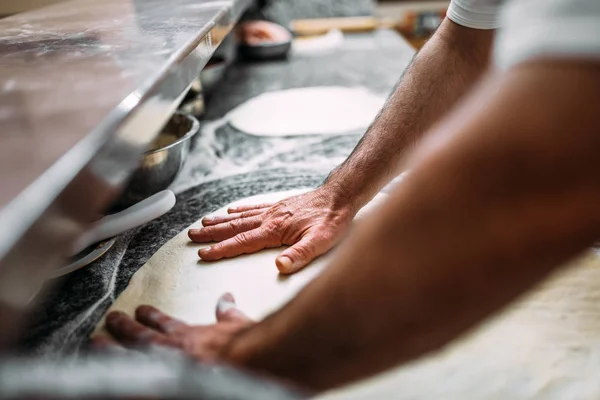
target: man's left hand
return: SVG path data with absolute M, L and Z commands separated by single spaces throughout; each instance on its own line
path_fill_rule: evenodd
M 219 300 L 216 311 L 217 323 L 213 325 L 201 326 L 192 326 L 171 317 L 151 306 L 141 306 L 136 309 L 135 318 L 121 312 L 111 312 L 106 318 L 106 329 L 113 337 L 99 336 L 92 339 L 92 343 L 97 347 L 109 347 L 121 345 L 127 347 L 139 348 L 157 346 L 164 346 L 178 349 L 197 360 L 204 362 L 211 362 L 219 359 L 234 336 L 254 324 L 251 320 L 236 307 L 235 300 L 231 294 L 225 294 Z

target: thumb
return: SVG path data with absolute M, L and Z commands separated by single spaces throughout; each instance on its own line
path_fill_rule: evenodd
M 306 266 L 317 257 L 329 251 L 333 246 L 333 241 L 327 238 L 314 235 L 307 235 L 292 246 L 282 252 L 276 260 L 276 266 L 281 274 L 289 275 L 297 272 Z
M 234 298 L 232 294 L 226 293 L 219 298 L 216 309 L 216 316 L 218 322 L 231 321 L 249 321 L 249 319 L 243 312 L 238 309 Z

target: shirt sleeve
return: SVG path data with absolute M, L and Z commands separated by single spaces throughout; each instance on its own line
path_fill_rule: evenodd
M 509 4 L 503 12 L 500 19 L 502 27 L 496 39 L 494 53 L 496 65 L 502 69 L 507 69 L 516 64 L 535 59 L 543 58 L 562 59 L 580 59 L 600 61 L 600 0 L 516 0 Z
M 477 29 L 497 29 L 500 25 L 500 17 L 501 0 L 452 0 L 447 11 L 447 17 L 454 22 L 465 27 Z

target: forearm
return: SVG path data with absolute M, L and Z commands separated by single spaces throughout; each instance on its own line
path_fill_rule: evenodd
M 557 266 L 593 242 L 600 234 L 600 162 L 600 127 L 596 116 L 600 90 L 600 72 L 587 66 L 549 67 L 535 64 L 522 67 L 501 78 L 495 78 L 439 128 L 419 150 L 411 164 L 412 173 L 377 215 L 356 230 L 327 270 L 288 305 L 235 340 L 228 354 L 232 361 L 294 380 L 309 387 L 325 389 L 364 377 L 439 348 L 528 289 Z
M 399 173 L 402 161 L 412 146 L 434 124 L 466 93 L 474 86 L 487 67 L 493 32 L 464 28 L 446 19 L 434 36 L 418 54 L 404 75 L 383 109 L 359 144 L 348 159 L 330 175 L 325 184 L 337 191 L 342 199 L 351 199 L 357 209 L 364 205 L 390 180 Z

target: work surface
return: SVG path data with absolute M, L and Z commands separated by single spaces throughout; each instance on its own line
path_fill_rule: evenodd
M 0 263 L 4 271 L 12 269 L 18 264 L 37 264 L 41 270 L 55 259 L 55 254 L 73 238 L 65 227 L 87 224 L 84 215 L 96 215 L 114 195 L 110 186 L 118 185 L 135 166 L 135 161 L 176 108 L 178 99 L 209 59 L 213 51 L 251 0 L 170 0 L 108 0 L 100 2 L 92 0 L 71 0 L 0 20 L 0 169 L 3 173 L 0 197 Z M 41 260 L 25 261 L 24 248 L 35 242 L 36 227 L 47 225 L 58 218 L 65 219 L 65 223 L 54 230 L 54 243 Z M 89 196 L 100 203 L 81 202 L 72 207 L 63 205 L 71 197 L 64 192 L 77 192 L 80 197 Z M 104 184 L 78 185 L 76 177 L 90 173 L 86 167 Z M 60 218 L 54 214 L 62 207 L 67 211 Z M 14 286 L 28 283 L 10 282 Z
M 169 215 L 119 239 L 118 245 L 105 259 L 65 279 L 62 291 L 56 290 L 46 303 L 46 314 L 40 316 L 29 336 L 29 346 L 46 354 L 77 351 L 105 310 L 121 295 L 116 306 L 131 312 L 139 301 L 150 302 L 184 319 L 195 322 L 212 320 L 212 302 L 228 287 L 240 295 L 240 303 L 254 317 L 261 317 L 272 310 L 273 303 L 285 299 L 277 296 L 291 294 L 289 285 L 282 293 L 272 263 L 278 251 L 266 251 L 245 258 L 253 264 L 235 263 L 240 258 L 200 268 L 195 252 L 198 246 L 190 246 L 183 229 L 200 217 L 237 199 L 257 194 L 317 185 L 331 169 L 346 157 L 360 135 L 275 138 L 249 137 L 234 130 L 224 122 L 223 115 L 240 103 L 266 90 L 319 85 L 364 86 L 377 93 L 388 91 L 407 61 L 400 58 L 401 48 L 391 44 L 398 40 L 382 31 L 376 36 L 353 37 L 341 51 L 316 57 L 297 57 L 286 63 L 240 65 L 231 70 L 219 95 L 212 104 L 189 164 L 174 188 L 179 192 L 178 205 Z M 597 400 L 600 389 L 596 378 L 599 366 L 600 274 L 600 257 L 594 252 L 564 268 L 530 294 L 459 340 L 427 357 L 352 388 L 326 394 L 328 400 L 404 398 L 409 399 L 582 399 Z M 135 277 L 131 286 L 122 294 L 130 278 L 157 250 L 178 233 L 179 237 L 169 242 Z M 383 56 L 393 61 L 364 64 L 366 58 L 372 60 Z M 299 274 L 284 281 L 295 284 L 303 277 Z M 236 272 L 242 266 L 254 272 L 244 275 Z M 318 272 L 319 265 L 314 265 L 302 273 Z M 253 302 L 259 293 L 270 301 Z M 174 296 L 164 296 L 165 288 Z M 198 311 L 204 314 L 196 320 Z
M 266 91 L 311 86 L 363 86 L 376 93 L 387 95 L 414 55 L 412 48 L 392 31 L 380 31 L 374 34 L 364 34 L 347 37 L 342 47 L 332 52 L 315 55 L 294 56 L 288 61 L 235 65 L 229 70 L 217 92 L 210 101 L 202 131 L 184 171 L 174 186 L 179 195 L 177 205 L 169 214 L 135 231 L 120 237 L 114 247 L 104 258 L 58 282 L 41 305 L 45 311 L 37 314 L 27 335 L 25 346 L 34 351 L 45 354 L 70 353 L 79 349 L 103 313 L 125 288 L 132 275 L 167 241 L 200 217 L 237 199 L 262 193 L 317 186 L 336 165 L 343 161 L 354 147 L 364 131 L 352 135 L 275 138 L 252 137 L 236 131 L 220 121 L 225 114 L 239 104 Z
M 100 3 L 82 0 L 69 7 L 60 4 L 0 21 L 0 125 L 3 129 L 0 163 L 1 169 L 10 174 L 2 179 L 10 179 L 0 194 L 0 208 L 4 205 L 94 130 L 101 128 L 101 123 L 113 112 L 113 119 L 124 118 L 128 110 L 117 106 L 136 90 L 138 99 L 130 99 L 129 106 L 134 106 L 152 85 L 164 78 L 165 72 L 173 63 L 167 60 L 181 60 L 194 49 L 215 24 L 220 13 L 226 13 L 234 3 L 210 0 L 179 1 L 176 5 L 158 1 L 104 1 Z

